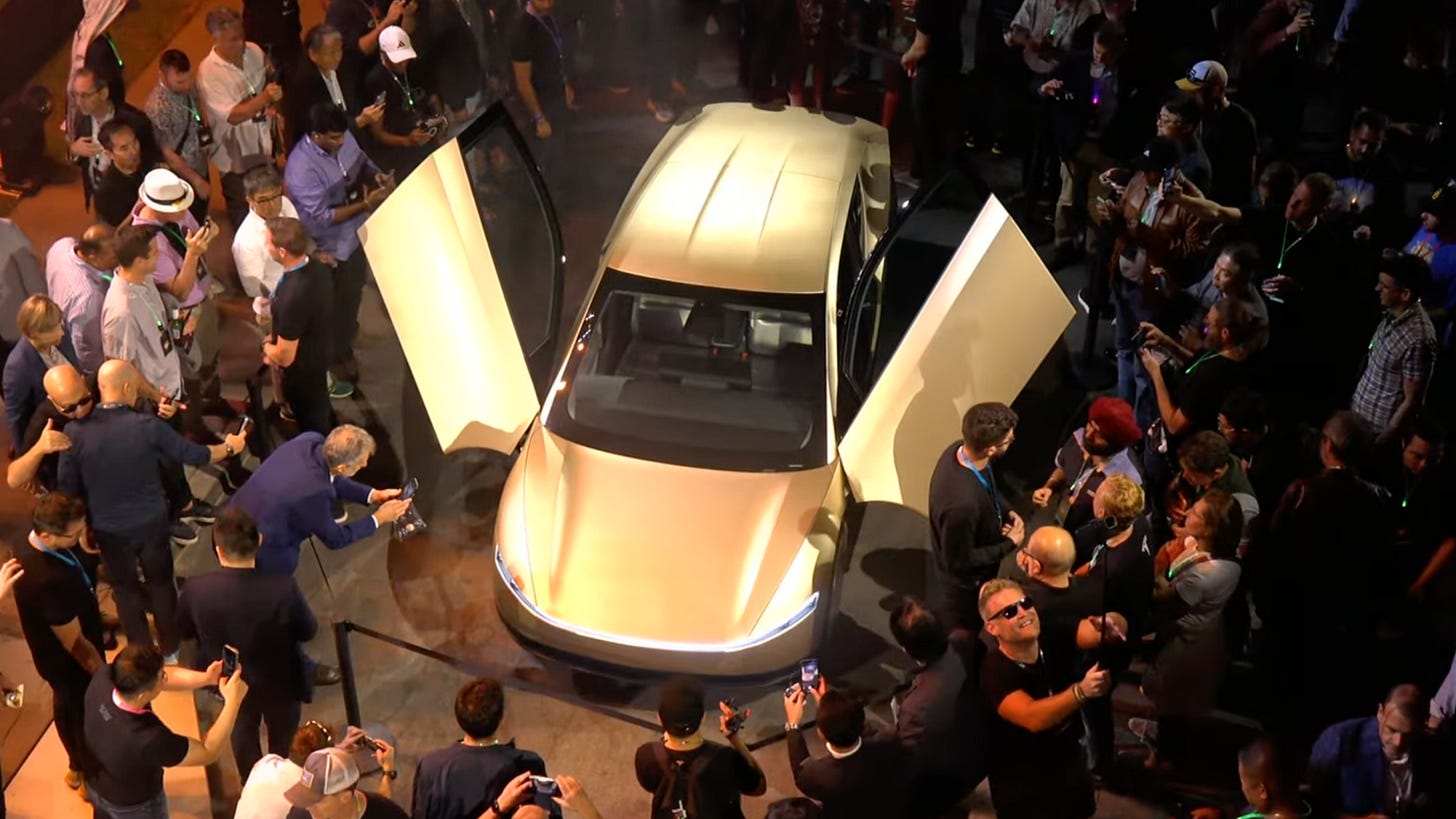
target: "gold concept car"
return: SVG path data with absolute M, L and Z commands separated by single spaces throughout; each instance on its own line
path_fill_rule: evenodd
M 837 586 L 847 567 L 846 513 L 856 502 L 891 501 L 924 512 L 930 472 L 971 403 L 1014 399 L 1069 323 L 1074 310 L 1004 208 L 974 175 L 956 169 L 903 204 L 893 200 L 887 132 L 871 122 L 796 108 L 767 111 L 747 104 L 717 104 L 689 113 L 671 128 L 639 173 L 611 227 L 567 350 L 556 345 L 564 257 L 545 187 L 521 137 L 497 107 L 434 152 L 361 227 L 363 243 L 442 449 L 482 447 L 517 456 L 502 493 L 495 532 L 495 600 L 504 623 L 526 642 L 596 664 L 733 676 L 771 674 L 817 652 L 837 614 Z

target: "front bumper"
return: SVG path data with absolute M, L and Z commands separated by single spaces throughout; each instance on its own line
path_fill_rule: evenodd
M 498 611 L 505 625 L 518 636 L 563 657 L 569 664 L 574 657 L 587 661 L 586 665 L 605 665 L 641 671 L 727 677 L 753 677 L 773 675 L 795 666 L 802 658 L 814 656 L 818 638 L 826 629 L 822 618 L 830 617 L 822 595 L 816 592 L 794 616 L 763 635 L 728 644 L 670 643 L 626 636 L 598 633 L 558 620 L 535 606 L 513 580 L 498 548 L 495 555 L 494 591 Z

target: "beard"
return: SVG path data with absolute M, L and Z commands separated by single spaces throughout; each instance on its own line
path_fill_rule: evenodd
M 1084 439 L 1084 449 L 1089 455 L 1093 455 L 1101 457 L 1108 457 L 1116 454 L 1121 450 L 1105 440 L 1099 438 L 1095 440 Z

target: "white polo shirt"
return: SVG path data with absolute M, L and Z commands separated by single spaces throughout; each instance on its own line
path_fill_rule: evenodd
M 250 209 L 247 215 L 237 229 L 232 245 L 232 251 L 240 281 L 246 293 L 254 298 L 264 295 L 264 287 L 270 295 L 275 289 L 283 271 L 283 266 L 269 256 L 266 249 L 267 231 L 265 220 Z M 292 202 L 285 196 L 281 202 L 282 208 L 280 216 L 298 219 L 298 213 Z
M 212 49 L 198 67 L 197 85 L 203 104 L 207 107 L 213 136 L 217 147 L 211 159 L 221 173 L 240 173 L 244 170 L 241 160 L 250 155 L 270 155 L 272 151 L 271 121 L 257 122 L 253 118 L 235 125 L 227 123 L 229 112 L 238 104 L 253 97 L 266 86 L 265 54 L 257 44 L 248 41 L 245 45 L 242 68 L 224 59 Z

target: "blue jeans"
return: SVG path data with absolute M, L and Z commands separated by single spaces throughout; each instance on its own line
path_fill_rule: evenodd
M 88 783 L 87 792 L 93 807 L 93 819 L 169 819 L 169 812 L 167 798 L 164 791 L 160 791 L 146 802 L 131 806 L 118 806 L 110 804 L 100 796 L 92 783 Z
M 1117 360 L 1118 378 L 1118 395 L 1133 407 L 1138 424 L 1146 430 L 1158 413 L 1151 380 L 1137 353 L 1133 340 L 1141 321 L 1155 321 L 1156 316 L 1146 303 L 1142 285 L 1133 284 L 1119 275 L 1114 275 L 1112 286 L 1112 301 L 1114 309 L 1114 342 Z

